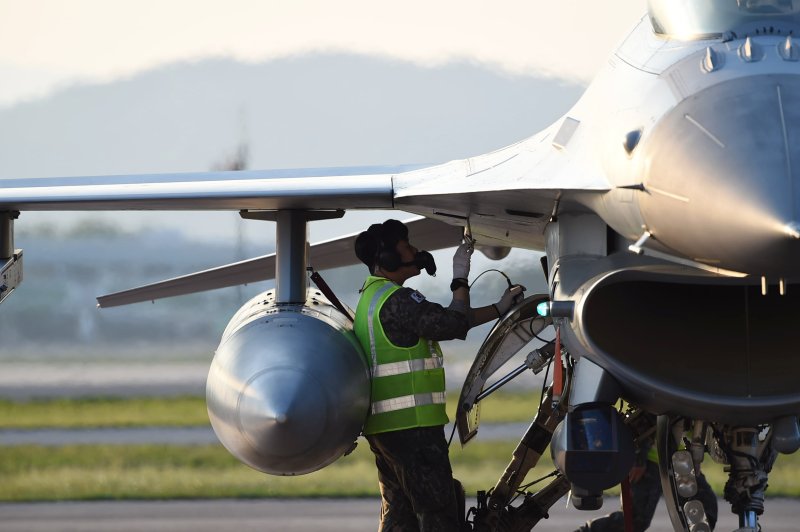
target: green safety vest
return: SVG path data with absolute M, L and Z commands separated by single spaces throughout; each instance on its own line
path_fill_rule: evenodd
M 647 460 L 655 463 L 656 464 L 660 463 L 659 462 L 658 454 L 657 449 L 655 445 L 652 445 L 648 450 L 647 456 Z
M 417 344 L 411 347 L 401 347 L 393 344 L 386 336 L 379 318 L 381 308 L 391 295 L 402 287 L 382 277 L 369 276 L 357 307 L 354 326 L 355 334 L 366 353 L 371 374 L 371 407 L 363 433 L 367 435 L 411 428 L 443 425 L 448 422 L 445 405 L 445 380 L 442 355 L 438 343 L 420 338 Z

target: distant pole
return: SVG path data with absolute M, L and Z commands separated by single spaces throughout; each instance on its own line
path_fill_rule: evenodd
M 221 171 L 242 171 L 247 169 L 249 158 L 249 145 L 247 141 L 247 131 L 244 110 L 240 110 L 239 120 L 241 129 L 240 134 L 241 139 L 232 156 L 228 157 L 223 163 L 214 165 L 212 170 Z M 243 220 L 237 213 L 235 225 L 236 238 L 235 251 L 235 262 L 245 260 L 245 240 Z M 236 285 L 237 296 L 236 297 L 239 304 L 244 304 L 244 293 L 242 285 Z

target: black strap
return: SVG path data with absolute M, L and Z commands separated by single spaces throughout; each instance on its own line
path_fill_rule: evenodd
M 312 273 L 310 277 L 319 290 L 327 297 L 330 302 L 352 322 L 354 322 L 354 318 L 333 292 L 329 286 L 318 272 L 309 267 L 309 269 Z

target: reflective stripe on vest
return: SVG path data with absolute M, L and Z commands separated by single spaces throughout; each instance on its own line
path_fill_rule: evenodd
M 435 392 L 433 393 L 425 393 L 405 396 L 376 402 L 372 403 L 371 410 L 371 414 L 378 414 L 400 410 L 408 408 L 433 404 L 446 404 L 446 392 Z
M 415 371 L 435 369 L 443 367 L 442 357 L 434 356 L 434 357 L 423 359 L 416 359 L 391 363 L 380 364 L 373 366 L 372 373 L 372 377 L 383 377 L 408 373 Z
M 370 276 L 366 282 L 357 308 L 354 328 L 357 337 L 368 357 L 372 379 L 372 394 L 371 409 L 363 431 L 366 435 L 410 428 L 442 425 L 448 422 L 445 407 L 445 382 L 441 352 L 437 343 L 421 339 L 412 347 L 395 346 L 386 336 L 380 318 L 382 306 L 400 286 L 384 278 Z
M 373 370 L 378 367 L 374 328 L 374 319 L 376 307 L 385 293 L 394 287 L 392 283 L 387 282 L 387 283 L 377 290 L 370 303 L 367 317 L 368 321 L 368 326 L 370 346 L 371 360 L 372 362 L 371 367 Z

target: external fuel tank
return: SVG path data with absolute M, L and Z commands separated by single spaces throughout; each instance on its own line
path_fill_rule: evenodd
M 298 475 L 312 472 L 328 465 L 351 450 L 362 429 L 369 407 L 370 383 L 367 363 L 348 318 L 338 310 L 317 290 L 308 289 L 305 304 L 276 303 L 274 290 L 264 292 L 247 302 L 234 316 L 224 332 L 210 369 L 206 389 L 209 418 L 219 440 L 237 458 L 254 469 L 274 475 Z

